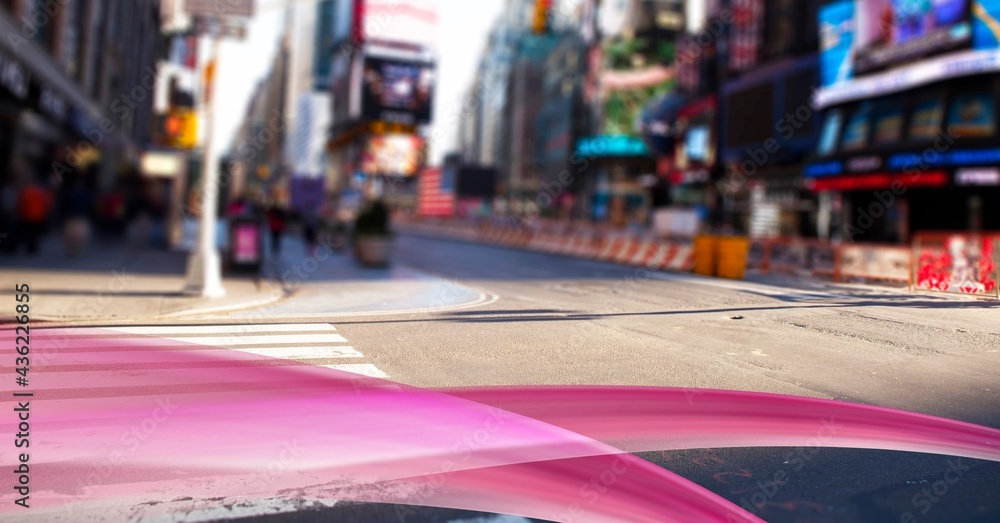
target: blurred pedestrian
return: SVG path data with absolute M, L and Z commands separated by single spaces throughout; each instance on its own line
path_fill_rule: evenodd
M 304 210 L 301 216 L 301 220 L 305 244 L 307 248 L 307 252 L 310 256 L 315 253 L 317 245 L 317 241 L 320 224 L 320 217 L 315 209 Z
M 76 178 L 71 188 L 66 194 L 62 206 L 65 218 L 64 231 L 64 239 L 67 255 L 71 257 L 78 256 L 90 238 L 90 218 L 94 205 L 93 197 L 82 178 Z
M 273 204 L 267 211 L 268 225 L 271 238 L 271 248 L 272 254 L 276 256 L 280 254 L 282 238 L 285 230 L 287 220 L 285 212 L 277 204 Z
M 48 221 L 51 208 L 51 197 L 48 191 L 35 181 L 27 181 L 20 192 L 18 199 L 18 209 L 19 227 L 29 255 L 37 254 L 40 240 L 44 233 Z
M 5 185 L 0 192 L 0 216 L 2 220 L 2 230 L 7 235 L 0 244 L 0 250 L 5 254 L 12 254 L 17 250 L 18 242 L 18 189 L 15 181 L 11 181 Z

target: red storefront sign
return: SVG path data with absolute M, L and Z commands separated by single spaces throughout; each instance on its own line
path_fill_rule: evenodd
M 879 173 L 862 175 L 842 176 L 809 180 L 809 188 L 815 192 L 836 191 L 842 192 L 889 189 L 896 187 L 908 188 L 925 187 L 939 187 L 948 185 L 950 178 L 947 172 L 941 171 L 930 171 L 921 173 L 905 174 Z

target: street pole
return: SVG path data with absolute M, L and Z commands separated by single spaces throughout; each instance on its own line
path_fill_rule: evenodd
M 200 212 L 199 240 L 196 248 L 191 254 L 188 261 L 185 289 L 186 294 L 212 298 L 224 297 L 226 293 L 221 280 L 221 258 L 216 245 L 218 182 L 218 162 L 212 148 L 214 127 L 214 93 L 215 71 L 219 53 L 219 37 L 213 34 L 211 56 L 208 67 L 214 69 L 205 77 L 205 129 L 206 135 L 203 148 L 202 189 Z

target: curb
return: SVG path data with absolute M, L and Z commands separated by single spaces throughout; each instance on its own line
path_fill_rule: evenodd
M 71 324 L 85 324 L 106 325 L 114 323 L 133 323 L 147 321 L 157 321 L 184 318 L 191 316 L 236 312 L 271 305 L 277 303 L 293 294 L 285 291 L 280 286 L 263 297 L 238 303 L 219 305 L 197 306 L 190 308 L 163 314 L 132 316 L 90 317 L 31 315 L 32 321 L 48 323 Z M 17 325 L 16 320 L 12 317 L 0 317 L 0 326 Z

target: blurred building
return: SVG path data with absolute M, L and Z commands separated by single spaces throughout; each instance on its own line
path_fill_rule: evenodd
M 139 150 L 150 142 L 157 59 L 161 41 L 159 0 L 67 0 L 56 3 L 25 0 L 6 0 L 0 3 L 0 30 L 5 36 L 0 44 L 0 120 L 0 163 L 5 181 L 9 183 L 12 164 L 26 165 L 29 177 L 44 181 L 83 172 L 92 165 L 98 165 L 96 184 L 105 190 L 116 184 L 118 174 L 134 168 Z
M 1000 195 L 1000 140 L 997 123 L 997 94 L 1000 87 L 1000 6 L 995 2 L 946 1 L 918 3 L 837 0 L 825 3 L 819 13 L 821 80 L 814 101 L 822 110 L 822 126 L 814 158 L 805 169 L 808 185 L 818 193 L 826 229 L 831 236 L 847 241 L 908 242 L 917 231 L 1000 230 L 1000 210 L 994 203 Z
M 415 177 L 425 162 L 427 145 L 426 126 L 431 120 L 436 82 L 436 54 L 438 23 L 438 9 L 436 0 L 336 0 L 330 13 L 333 28 L 324 39 L 323 56 L 316 59 L 328 61 L 331 102 L 330 140 L 327 146 L 328 164 L 326 188 L 346 208 L 364 192 L 383 195 L 397 205 L 415 207 L 417 191 Z
M 644 116 L 662 97 L 676 91 L 675 64 L 677 39 L 685 30 L 685 5 L 678 1 L 627 0 L 612 2 L 582 2 L 579 29 L 584 47 L 586 70 L 583 80 L 583 99 L 588 108 L 588 135 L 576 139 L 572 161 L 574 171 L 582 180 L 582 216 L 594 221 L 619 226 L 647 226 L 654 204 L 652 190 L 657 184 L 658 153 L 651 150 L 643 128 Z
M 803 166 L 814 149 L 820 120 L 812 105 L 812 93 L 818 81 L 818 40 L 815 23 L 820 1 L 750 0 L 741 2 L 722 2 L 717 11 L 711 12 L 706 38 L 717 36 L 725 40 L 725 53 L 718 53 L 717 75 L 721 84 L 718 101 L 719 118 L 718 139 L 722 178 L 715 183 L 722 196 L 719 224 L 727 229 L 750 234 L 755 237 L 798 236 L 816 236 L 818 215 L 814 195 L 802 185 Z
M 285 106 L 282 110 L 288 125 L 283 171 L 288 172 L 294 183 L 306 180 L 324 180 L 327 168 L 326 148 L 329 128 L 331 121 L 329 70 L 330 62 L 328 58 L 336 25 L 336 2 L 332 0 L 322 0 L 318 2 L 301 2 L 289 4 L 285 32 L 289 37 Z M 301 196 L 293 198 L 292 206 L 301 211 L 310 211 L 315 205 L 310 198 L 308 206 Z M 292 194 L 302 195 L 304 190 Z M 310 188 L 318 184 L 309 183 Z
M 231 169 L 240 174 L 231 186 L 241 188 L 237 194 L 232 192 L 232 196 L 246 196 L 260 204 L 271 204 L 288 205 L 288 188 L 291 173 L 286 168 L 286 139 L 291 131 L 289 119 L 285 111 L 286 103 L 288 52 L 289 43 L 287 33 L 282 39 L 267 75 L 259 81 L 250 98 L 245 116 L 236 133 L 228 158 Z

